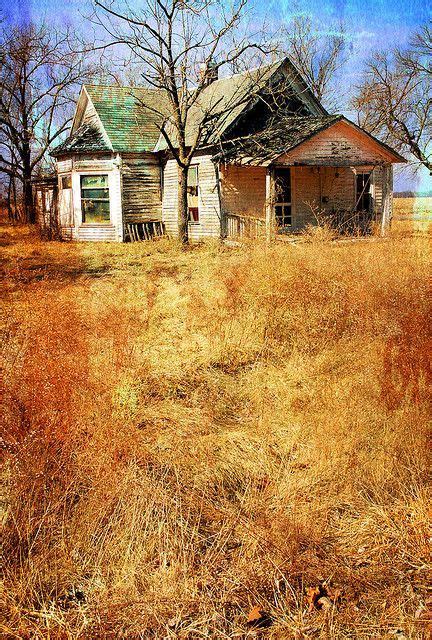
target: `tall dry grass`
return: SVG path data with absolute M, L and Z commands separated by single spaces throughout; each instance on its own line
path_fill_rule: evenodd
M 425 239 L 229 249 L 215 244 L 183 252 L 168 242 L 116 246 L 42 243 L 22 230 L 5 230 L 4 398 L 5 450 L 4 460 L 5 616 L 2 630 L 6 638 L 231 638 L 235 637 L 308 638 L 427 638 L 428 503 L 428 385 L 430 381 L 430 292 L 426 282 L 431 259 Z

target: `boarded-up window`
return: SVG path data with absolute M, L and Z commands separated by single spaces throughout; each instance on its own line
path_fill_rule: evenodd
M 106 224 L 110 222 L 109 192 L 107 175 L 93 175 L 89 176 L 81 176 L 81 199 L 83 223 Z
M 193 165 L 189 167 L 188 174 L 188 202 L 189 222 L 195 223 L 199 223 L 199 180 L 198 165 Z
M 356 178 L 356 211 L 370 211 L 371 205 L 371 173 L 357 173 Z

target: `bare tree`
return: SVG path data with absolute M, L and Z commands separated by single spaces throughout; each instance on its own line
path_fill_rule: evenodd
M 31 25 L 7 27 L 3 24 L 0 34 L 0 172 L 8 176 L 14 186 L 17 180 L 21 186 L 25 221 L 35 223 L 35 209 L 32 194 L 32 176 L 45 160 L 49 149 L 68 128 L 73 112 L 73 104 L 78 86 L 90 70 L 86 67 L 81 56 L 74 52 L 71 35 L 68 31 L 61 33 L 52 27 Z
M 432 173 L 432 69 L 431 65 L 432 43 L 432 30 L 426 25 L 414 35 L 406 49 L 397 49 L 390 52 L 378 52 L 367 62 L 362 83 L 357 89 L 357 94 L 353 101 L 353 106 L 357 110 L 359 124 L 399 150 L 413 155 L 419 168 L 422 164 Z
M 168 109 L 142 104 L 163 121 L 159 127 L 160 133 L 179 167 L 179 236 L 183 244 L 188 242 L 188 170 L 197 148 L 205 142 L 206 137 L 222 111 L 234 108 L 233 99 L 229 106 L 222 99 L 214 101 L 203 99 L 211 76 L 215 76 L 223 67 L 230 69 L 246 56 L 250 62 L 250 53 L 264 54 L 268 52 L 262 45 L 261 33 L 252 34 L 247 30 L 245 10 L 248 0 L 241 0 L 232 6 L 216 0 L 145 0 L 141 10 L 122 4 L 118 8 L 112 3 L 101 0 L 94 0 L 98 10 L 93 20 L 104 27 L 111 39 L 110 43 L 128 47 L 142 67 L 145 84 L 163 91 Z
M 304 15 L 297 15 L 282 29 L 282 48 L 300 72 L 314 94 L 328 109 L 333 109 L 336 105 L 337 89 L 335 85 L 335 76 L 346 62 L 344 28 L 342 24 L 334 31 L 323 31 L 318 29 L 311 17 Z

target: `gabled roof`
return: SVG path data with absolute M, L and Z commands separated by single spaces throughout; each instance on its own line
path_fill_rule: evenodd
M 84 85 L 89 97 L 95 108 L 114 150 L 132 152 L 153 151 L 159 136 L 158 124 L 162 123 L 168 112 L 168 102 L 165 92 L 160 90 L 147 88 L 115 87 L 91 85 Z
M 186 143 L 191 145 L 199 125 L 207 119 L 206 131 L 204 137 L 204 145 L 210 145 L 218 142 L 223 134 L 226 134 L 242 113 L 259 99 L 259 94 L 277 78 L 285 78 L 301 101 L 308 105 L 310 109 L 318 115 L 325 115 L 327 112 L 313 95 L 296 69 L 286 57 L 285 59 L 221 79 L 213 81 L 199 96 L 189 112 L 186 134 Z M 166 140 L 161 136 L 156 146 L 156 150 L 163 150 L 167 148 Z M 171 140 L 175 138 L 175 128 L 166 127 Z
M 85 85 L 82 90 L 78 102 L 71 134 L 66 141 L 53 149 L 52 156 L 70 152 L 84 152 L 107 151 L 139 153 L 153 150 L 158 139 L 159 133 L 158 125 L 162 123 L 167 112 L 167 100 L 165 92 L 156 89 L 129 87 L 122 87 L 91 85 Z M 93 121 L 91 126 L 87 123 L 81 124 L 83 115 L 88 104 L 93 106 L 97 115 L 97 124 Z
M 339 122 L 344 122 L 365 136 L 384 149 L 386 153 L 393 157 L 392 162 L 407 162 L 404 158 L 396 151 L 341 115 L 327 115 L 314 117 L 310 116 L 304 117 L 290 116 L 274 119 L 270 126 L 254 134 L 239 138 L 223 141 L 220 145 L 220 149 L 213 157 L 214 161 L 255 165 L 267 165 L 286 153 L 294 149 L 321 132 Z

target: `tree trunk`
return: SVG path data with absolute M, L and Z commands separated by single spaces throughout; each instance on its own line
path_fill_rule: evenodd
M 32 224 L 36 224 L 36 212 L 33 199 L 33 192 L 31 182 L 31 174 L 30 177 L 25 177 L 23 185 L 23 195 L 24 213 L 24 217 L 26 222 Z
M 32 176 L 31 157 L 30 142 L 26 139 L 23 145 L 22 155 L 23 183 L 23 197 L 24 217 L 25 223 L 35 224 L 36 220 L 36 210 L 34 204 L 31 180 Z
M 179 177 L 178 200 L 178 222 L 179 238 L 182 244 L 185 245 L 189 243 L 188 228 L 188 198 L 187 187 L 188 167 L 179 166 Z
M 12 185 L 13 177 L 9 176 L 8 190 L 7 193 L 7 202 L 8 218 L 10 222 L 14 222 L 14 213 L 12 205 Z

